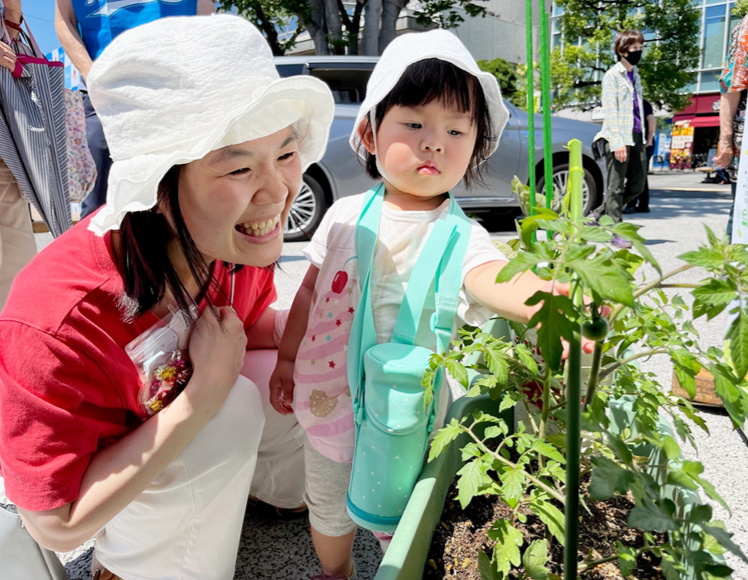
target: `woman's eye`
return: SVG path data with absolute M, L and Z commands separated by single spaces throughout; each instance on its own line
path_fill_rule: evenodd
M 250 171 L 250 169 L 248 168 L 242 168 L 235 171 L 231 172 L 230 171 L 230 175 L 243 175 Z
M 283 155 L 278 158 L 279 161 L 285 161 L 290 159 L 294 156 L 296 152 L 294 151 L 295 152 L 290 152 Z

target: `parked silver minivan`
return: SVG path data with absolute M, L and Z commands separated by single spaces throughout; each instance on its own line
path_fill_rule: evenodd
M 360 104 L 365 97 L 366 83 L 379 57 L 353 56 L 309 56 L 275 57 L 275 64 L 281 76 L 309 74 L 326 82 L 334 95 L 336 108 L 327 150 L 322 160 L 309 168 L 304 176 L 304 185 L 291 210 L 285 233 L 285 241 L 299 241 L 311 236 L 328 207 L 338 198 L 367 191 L 374 183 L 366 174 L 357 156 L 351 149 L 348 142 Z M 463 208 L 475 213 L 481 213 L 487 218 L 514 210 L 520 205 L 510 186 L 514 175 L 527 184 L 529 180 L 527 114 L 506 102 L 510 116 L 497 150 L 489 160 L 485 178 L 486 186 L 466 189 L 462 183 L 452 191 Z M 599 127 L 595 124 L 554 117 L 552 122 L 553 154 L 553 179 L 555 186 L 565 193 L 569 174 L 568 152 L 564 147 L 573 137 L 582 141 L 585 176 L 583 186 L 584 212 L 588 213 L 602 202 L 605 186 L 605 172 L 602 160 L 595 162 L 591 146 Z M 542 115 L 535 115 L 535 146 L 536 176 L 539 192 L 544 190 L 543 165 Z

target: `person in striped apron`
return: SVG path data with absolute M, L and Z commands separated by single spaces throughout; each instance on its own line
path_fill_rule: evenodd
M 85 83 L 92 64 L 111 41 L 124 31 L 163 17 L 205 15 L 215 13 L 213 0 L 56 0 L 56 11 L 55 28 L 62 47 L 81 74 L 84 83 L 83 91 L 88 145 L 96 164 L 97 178 L 94 188 L 82 204 L 81 218 L 94 212 L 106 202 L 108 176 L 112 162 L 101 124 L 88 96 Z
M 22 195 L 15 178 L 4 161 L 0 157 L 0 312 L 3 309 L 15 277 L 36 254 L 36 249 L 28 203 Z M 22 15 L 20 0 L 0 0 L 0 17 L 12 23 L 20 24 Z M 16 62 L 16 55 L 8 45 L 0 40 L 0 66 L 13 72 Z M 18 32 L 9 27 L 9 34 L 17 36 Z

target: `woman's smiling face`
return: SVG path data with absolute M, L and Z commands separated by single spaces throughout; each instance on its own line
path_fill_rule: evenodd
M 179 205 L 186 225 L 198 249 L 208 262 L 216 259 L 231 263 L 262 267 L 272 264 L 280 257 L 283 240 L 283 230 L 290 207 L 302 184 L 302 172 L 298 149 L 298 140 L 292 126 L 269 136 L 220 149 L 184 166 L 179 177 Z

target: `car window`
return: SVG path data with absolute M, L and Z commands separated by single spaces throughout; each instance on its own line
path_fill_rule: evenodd
M 276 68 L 280 76 L 285 78 L 286 77 L 304 74 L 304 63 L 298 64 L 284 64 L 276 65 Z
M 366 85 L 371 74 L 371 69 L 356 70 L 340 68 L 326 67 L 315 67 L 310 69 L 309 74 L 323 81 L 328 85 L 332 92 L 336 103 L 360 103 L 364 100 L 366 92 Z

